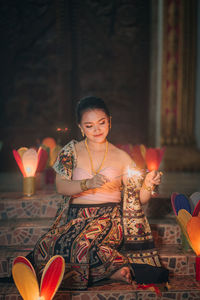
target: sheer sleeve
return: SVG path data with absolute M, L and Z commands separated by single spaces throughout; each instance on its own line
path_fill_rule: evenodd
M 72 177 L 72 173 L 73 169 L 76 165 L 76 156 L 75 145 L 76 141 L 72 141 L 70 142 L 62 148 L 53 166 L 54 171 L 66 179 L 70 180 Z

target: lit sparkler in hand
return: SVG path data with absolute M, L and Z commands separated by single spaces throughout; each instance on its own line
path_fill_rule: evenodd
M 127 169 L 126 173 L 123 175 L 126 175 L 128 183 L 130 183 L 130 184 L 135 186 L 136 188 L 140 186 L 141 184 L 141 182 L 143 178 L 144 170 L 136 168 L 137 167 L 132 167 L 128 166 Z

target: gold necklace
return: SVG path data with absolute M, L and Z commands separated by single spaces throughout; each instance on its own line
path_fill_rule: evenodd
M 105 161 L 107 155 L 108 149 L 108 142 L 106 139 L 106 147 L 103 159 L 99 167 L 96 171 L 94 170 L 92 158 L 91 153 L 88 146 L 87 139 L 86 137 L 85 142 L 85 144 L 90 160 L 92 173 L 96 175 L 97 174 L 99 173 Z

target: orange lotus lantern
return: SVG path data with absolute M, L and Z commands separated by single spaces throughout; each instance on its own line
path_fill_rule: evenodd
M 156 170 L 158 170 L 164 154 L 165 150 L 165 148 L 146 148 L 145 159 L 147 167 L 149 171 Z
M 190 239 L 191 245 L 192 243 L 192 248 L 196 254 L 196 280 L 199 281 L 200 281 L 200 217 L 198 216 L 194 216 L 196 217 L 191 217 L 187 224 L 187 232 Z
M 35 178 L 36 172 L 40 172 L 45 168 L 48 158 L 48 154 L 46 150 L 41 147 L 40 147 L 38 151 L 32 148 L 29 149 L 25 147 L 23 147 L 17 150 L 13 150 L 13 154 L 23 176 L 23 191 L 24 195 L 29 196 L 33 195 L 35 192 Z

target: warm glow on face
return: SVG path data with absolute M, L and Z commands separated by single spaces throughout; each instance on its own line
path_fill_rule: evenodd
M 100 143 L 105 141 L 109 131 L 109 119 L 108 117 L 104 111 L 100 109 L 93 109 L 91 110 L 85 111 L 82 116 L 81 122 L 80 125 L 89 141 Z

